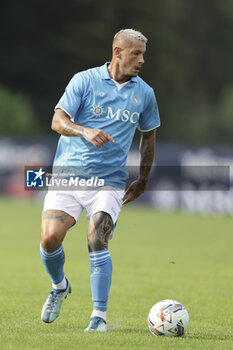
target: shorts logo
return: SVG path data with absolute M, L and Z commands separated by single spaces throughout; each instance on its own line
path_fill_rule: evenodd
M 40 188 L 44 186 L 44 176 L 45 172 L 44 172 L 41 167 L 39 170 L 27 170 L 26 173 L 26 187 L 29 188 Z

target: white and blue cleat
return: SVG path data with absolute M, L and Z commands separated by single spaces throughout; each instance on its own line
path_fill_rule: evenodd
M 43 306 L 41 314 L 41 319 L 46 323 L 50 323 L 52 322 L 59 316 L 62 303 L 69 293 L 71 293 L 71 286 L 67 279 L 67 286 L 65 290 L 58 290 L 52 289 L 46 301 Z
M 99 317 L 95 316 L 90 319 L 90 323 L 88 327 L 83 331 L 88 332 L 105 332 L 107 331 L 107 327 L 106 322 L 105 320 Z

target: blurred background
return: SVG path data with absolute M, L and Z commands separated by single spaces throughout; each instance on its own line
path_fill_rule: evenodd
M 207 174 L 194 170 L 185 175 L 185 179 L 177 181 L 173 175 L 172 166 L 194 167 L 201 166 L 229 167 L 229 172 L 233 161 L 233 47 L 232 43 L 233 31 L 233 2 L 229 0 L 169 0 L 123 1 L 99 0 L 33 1 L 1 0 L 0 5 L 0 165 L 0 194 L 24 199 L 34 197 L 40 198 L 42 194 L 24 190 L 24 167 L 33 164 L 46 165 L 51 164 L 59 135 L 50 130 L 50 126 L 54 108 L 70 79 L 76 72 L 100 65 L 111 59 L 111 45 L 114 34 L 122 28 L 133 28 L 141 31 L 149 39 L 144 67 L 139 75 L 155 90 L 160 112 L 161 124 L 157 136 L 156 164 L 165 167 L 159 176 L 153 168 L 149 189 L 137 202 L 151 205 L 163 210 L 175 210 L 180 209 L 191 212 L 233 214 L 233 193 L 230 186 L 227 191 L 213 185 L 210 179 L 212 170 Z M 133 165 L 138 157 L 138 133 L 128 160 Z

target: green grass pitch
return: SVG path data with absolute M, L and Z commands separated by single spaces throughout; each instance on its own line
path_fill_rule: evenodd
M 182 350 L 195 349 L 228 350 L 233 348 L 233 217 L 205 217 L 175 213 L 170 214 L 158 212 L 151 208 L 138 207 L 130 205 L 124 207 L 120 216 L 114 238 L 110 243 L 110 249 L 113 262 L 113 279 L 108 308 L 108 325 L 111 331 L 106 333 L 84 333 L 83 330 L 88 324 L 92 306 L 89 279 L 89 260 L 86 241 L 87 222 L 84 213 L 78 224 L 68 232 L 64 245 L 66 256 L 65 272 L 72 285 L 72 294 L 64 301 L 59 319 L 51 324 L 44 324 L 40 319 L 41 308 L 50 290 L 50 282 L 40 259 L 39 249 L 40 235 L 40 216 L 42 205 L 34 202 L 17 202 L 2 197 L 0 204 L 0 349 L 30 350 L 95 349 L 107 350 L 164 349 Z M 149 331 L 147 325 L 147 317 L 149 310 L 154 303 L 167 298 L 173 298 L 183 303 L 189 312 L 190 322 L 187 334 L 181 338 L 154 337 Z

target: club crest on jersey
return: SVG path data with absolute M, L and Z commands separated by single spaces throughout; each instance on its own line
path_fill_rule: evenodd
M 105 113 L 105 111 L 103 107 L 104 106 L 98 105 L 94 105 L 91 109 L 92 112 L 95 117 L 97 118 L 101 116 Z
M 133 105 L 138 106 L 140 105 L 141 101 L 139 97 L 134 95 L 131 97 L 131 101 Z

